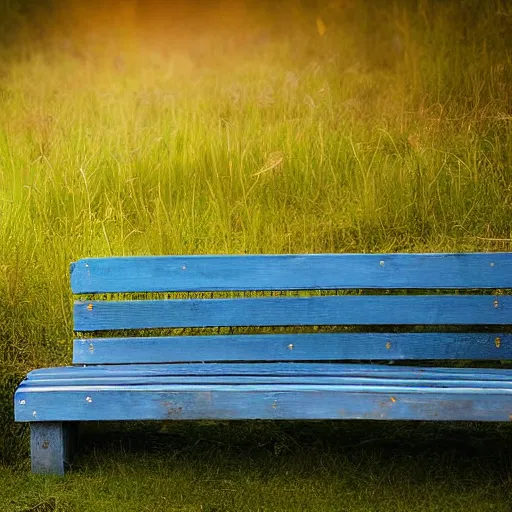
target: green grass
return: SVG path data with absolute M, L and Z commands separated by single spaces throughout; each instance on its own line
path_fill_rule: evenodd
M 148 254 L 461 251 L 510 251 L 512 234 L 512 12 L 506 0 L 394 1 L 347 0 L 305 8 L 292 1 L 279 7 L 238 6 L 166 12 L 146 2 L 71 2 L 29 9 L 14 2 L 0 2 L 0 396 L 0 460 L 10 464 L 26 454 L 26 436 L 12 421 L 11 395 L 17 383 L 30 368 L 70 363 L 72 331 L 68 263 L 84 256 Z M 416 478 L 414 449 L 399 456 L 398 473 L 392 461 L 362 457 L 357 468 L 340 453 L 331 460 L 329 439 L 310 450 L 295 444 L 288 462 L 284 453 L 250 467 L 250 460 L 241 460 L 238 473 L 229 453 L 212 452 L 216 462 L 208 465 L 189 439 L 190 454 L 177 456 L 173 451 L 141 457 L 115 452 L 98 461 L 90 454 L 81 458 L 82 470 L 61 481 L 28 477 L 25 471 L 2 470 L 7 483 L 2 492 L 22 503 L 54 495 L 62 510 L 76 509 L 85 489 L 80 482 L 90 478 L 114 511 L 124 491 L 134 511 L 148 498 L 146 489 L 158 473 L 158 485 L 183 509 L 200 510 L 201 494 L 217 496 L 224 507 L 255 509 L 255 503 L 283 486 L 282 508 L 292 508 L 293 500 L 309 500 L 309 509 L 335 509 L 347 501 L 353 510 L 394 510 L 423 503 L 425 509 L 477 507 L 488 499 L 503 511 L 505 485 L 491 469 L 465 479 L 459 469 L 451 476 L 448 460 L 439 454 L 440 480 L 426 467 L 426 476 Z M 381 464 L 407 481 L 402 489 L 397 475 L 388 486 L 380 485 Z M 348 475 L 340 488 L 322 464 Z M 134 467 L 140 468 L 133 486 L 122 485 L 122 477 Z M 195 492 L 197 474 L 219 473 Z M 294 482 L 272 473 L 289 463 Z M 222 491 L 218 481 L 233 479 L 236 491 Z M 167 458 L 183 456 L 184 474 Z M 318 34 L 317 17 L 328 27 L 324 35 Z M 366 492 L 362 470 L 373 476 Z M 211 496 L 209 510 L 222 509 Z M 385 496 L 380 505 L 373 504 L 375 495 Z M 310 459 L 318 463 L 316 470 L 306 464 Z M 160 503 L 147 510 L 165 510 Z M 466 463 L 454 456 L 457 468 Z M 188 489 L 178 501 L 179 488 Z
M 66 512 L 79 511 L 217 511 L 374 511 L 379 512 L 422 511 L 509 511 L 512 504 L 511 481 L 512 431 L 509 425 L 475 425 L 368 422 L 299 422 L 295 423 L 243 422 L 228 423 L 182 422 L 168 425 L 152 424 L 121 429 L 120 425 L 105 426 L 89 432 L 75 467 L 65 479 L 27 475 L 25 466 L 16 471 L 1 469 L 0 505 L 4 511 L 26 511 L 38 504 L 52 504 L 54 508 L 40 509 Z

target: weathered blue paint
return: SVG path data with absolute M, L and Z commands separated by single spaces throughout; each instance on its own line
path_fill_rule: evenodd
M 256 386 L 126 386 L 114 390 L 70 388 L 64 389 L 48 388 L 44 391 L 24 394 L 27 404 L 26 412 L 17 410 L 17 421 L 31 421 L 31 410 L 39 410 L 42 421 L 54 421 L 58 418 L 76 421 L 115 420 L 216 419 L 374 419 L 401 420 L 448 420 L 509 421 L 512 413 L 512 390 L 463 389 L 413 388 L 405 389 L 399 386 L 370 389 L 364 386 L 291 386 L 273 385 L 268 387 Z
M 345 296 L 215 299 L 157 300 L 135 301 L 106 301 L 76 302 L 74 310 L 74 330 L 79 331 L 182 327 L 324 325 L 469 325 L 509 324 L 512 313 L 512 296 L 459 295 L 419 296 L 364 296 Z
M 295 362 L 291 363 L 252 363 L 196 363 L 104 365 L 82 366 L 64 366 L 56 368 L 43 368 L 31 371 L 20 385 L 19 390 L 31 381 L 68 379 L 118 377 L 148 378 L 148 381 L 155 377 L 178 376 L 248 376 L 309 377 L 319 375 L 326 377 L 375 377 L 381 379 L 391 378 L 412 379 L 427 377 L 432 380 L 454 379 L 473 379 L 477 375 L 479 380 L 504 381 L 512 380 L 512 370 L 496 368 L 440 368 L 416 366 L 399 366 L 382 364 L 326 363 Z
M 81 338 L 74 341 L 74 363 L 87 366 L 32 370 L 15 392 L 15 420 L 32 423 L 32 456 L 34 472 L 62 473 L 69 456 L 69 422 L 104 420 L 223 419 L 381 419 L 509 421 L 512 417 L 512 370 L 480 368 L 437 368 L 376 364 L 369 361 L 441 359 L 512 360 L 512 334 L 504 333 L 420 332 L 364 332 L 137 337 Z M 81 260 L 72 266 L 72 285 L 74 293 L 244 290 L 357 289 L 497 289 L 512 288 L 512 253 L 485 254 L 226 256 L 111 258 Z M 444 326 L 511 325 L 512 296 L 482 294 L 373 295 L 367 291 L 362 295 L 165 300 L 76 302 L 74 311 L 75 330 L 86 332 L 109 330 L 177 327 L 358 325 L 365 326 L 407 326 L 426 325 L 442 332 Z
M 490 381 L 483 378 L 478 379 L 478 374 L 470 379 L 440 379 L 430 380 L 426 377 L 420 376 L 416 379 L 380 379 L 373 377 L 306 377 L 270 376 L 266 377 L 258 376 L 250 376 L 243 378 L 232 376 L 213 376 L 206 375 L 179 377 L 175 376 L 161 377 L 148 377 L 88 378 L 79 377 L 74 379 L 28 381 L 19 388 L 21 392 L 37 392 L 51 388 L 74 389 L 78 386 L 83 390 L 94 390 L 100 388 L 107 390 L 120 386 L 132 385 L 136 386 L 187 385 L 213 386 L 220 385 L 255 385 L 259 384 L 266 386 L 271 384 L 286 387 L 298 385 L 319 386 L 327 385 L 376 386 L 388 385 L 393 386 L 412 386 L 418 388 L 459 388 L 512 389 L 512 384 L 508 381 Z
M 208 374 L 206 370 L 203 374 L 178 376 L 174 375 L 160 376 L 116 376 L 60 378 L 55 378 L 28 380 L 22 383 L 19 388 L 19 393 L 32 392 L 46 391 L 50 388 L 68 389 L 80 387 L 81 390 L 90 390 L 101 389 L 108 390 L 127 385 L 140 387 L 176 385 L 186 386 L 193 385 L 207 386 L 228 385 L 282 385 L 286 387 L 301 385 L 321 386 L 328 385 L 359 386 L 379 387 L 386 386 L 413 386 L 417 388 L 470 388 L 493 389 L 512 389 L 512 372 L 508 372 L 509 380 L 488 380 L 477 371 L 467 378 L 462 377 L 456 378 L 451 377 L 441 378 L 437 376 L 432 377 L 428 374 L 419 374 L 414 378 L 403 378 L 397 370 L 395 378 L 374 375 L 370 372 L 364 376 L 342 376 L 338 377 L 318 375 L 306 376 L 271 375 L 221 376 Z M 25 410 L 20 405 L 19 410 Z
M 74 339 L 73 364 L 105 364 L 185 362 L 202 361 L 252 361 L 351 360 L 412 360 L 445 359 L 496 360 L 512 359 L 512 334 L 465 333 L 317 333 L 310 334 L 221 335 L 201 336 L 92 338 L 90 339 Z
M 71 279 L 72 289 L 75 294 L 111 292 L 254 290 L 326 289 L 377 288 L 385 289 L 400 288 L 462 289 L 469 288 L 512 288 L 512 260 L 509 253 L 467 253 L 463 254 L 348 254 L 302 255 L 183 256 L 91 258 L 78 261 L 72 265 Z
M 76 425 L 60 422 L 46 422 L 40 421 L 34 415 L 32 410 L 32 421 L 30 430 L 31 436 L 31 468 L 34 473 L 43 473 L 63 475 L 66 467 L 70 464 L 75 441 L 76 431 Z

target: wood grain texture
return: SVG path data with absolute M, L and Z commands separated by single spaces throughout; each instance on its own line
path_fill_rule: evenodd
M 74 309 L 74 331 L 185 327 L 237 326 L 376 325 L 502 325 L 510 323 L 512 312 L 512 296 L 459 295 L 373 296 L 358 295 L 350 296 L 237 298 L 233 299 L 208 299 L 76 302 Z
M 291 386 L 285 390 L 282 386 L 227 386 L 165 386 L 126 386 L 110 389 L 99 387 L 89 389 L 78 386 L 66 388 L 43 388 L 38 392 L 22 392 L 27 406 L 23 409 L 16 408 L 17 421 L 33 421 L 32 411 L 36 410 L 42 421 L 58 421 L 201 419 L 347 419 L 509 421 L 512 413 L 512 393 L 511 389 L 493 390 L 474 388 L 420 388 L 393 386 L 370 387 L 366 386 Z
M 71 460 L 75 441 L 76 431 L 76 425 L 68 423 L 56 422 L 39 422 L 38 419 L 34 419 L 30 427 L 31 466 L 32 472 L 38 474 L 50 474 L 63 475 Z
M 340 418 L 468 420 L 507 420 L 512 411 L 512 370 L 403 367 L 359 364 L 309 363 L 212 363 L 204 364 L 92 366 L 45 369 L 31 372 L 15 394 L 16 421 L 53 421 L 168 419 L 333 419 Z
M 512 380 L 512 370 L 496 368 L 444 368 L 413 366 L 401 366 L 377 364 L 294 362 L 264 363 L 257 362 L 243 363 L 229 363 L 144 364 L 75 366 L 36 369 L 30 372 L 20 387 L 27 385 L 30 381 L 45 380 L 115 377 L 147 378 L 149 383 L 152 377 L 164 376 L 284 376 L 292 377 L 296 376 L 369 377 L 374 376 L 380 379 L 417 379 L 422 377 L 430 379 L 473 379 L 477 375 L 479 380 L 496 380 L 505 381 Z
M 512 334 L 464 333 L 319 333 L 311 334 L 220 335 L 206 336 L 137 337 L 74 339 L 73 364 L 110 364 L 222 361 L 291 361 L 314 360 L 407 360 L 444 359 L 498 360 L 512 359 Z
M 399 374 L 394 378 L 384 378 L 370 375 L 356 377 L 306 376 L 243 376 L 220 376 L 204 374 L 192 376 L 174 376 L 140 377 L 135 376 L 115 377 L 78 377 L 66 379 L 42 379 L 24 382 L 19 389 L 24 392 L 40 391 L 41 389 L 56 388 L 74 388 L 78 386 L 82 389 L 94 390 L 100 388 L 130 385 L 148 387 L 174 385 L 188 386 L 247 385 L 280 385 L 284 391 L 296 385 L 318 386 L 331 385 L 380 387 L 384 385 L 397 386 L 413 386 L 417 388 L 447 388 L 512 389 L 511 381 L 501 380 L 486 380 L 476 374 L 465 379 L 461 378 L 456 379 L 448 377 L 444 379 L 438 378 L 433 379 L 420 375 L 416 379 L 410 378 L 401 378 Z
M 197 364 L 96 366 L 88 367 L 65 367 L 32 371 L 19 387 L 20 391 L 36 392 L 49 387 L 66 388 L 79 386 L 84 389 L 123 386 L 127 384 L 154 386 L 173 384 L 186 385 L 214 385 L 235 384 L 239 385 L 266 384 L 281 385 L 287 389 L 292 385 L 344 385 L 423 387 L 431 388 L 440 387 L 457 387 L 510 389 L 512 381 L 512 370 L 461 368 L 435 368 L 333 363 L 207 363 Z
M 81 294 L 112 292 L 216 291 L 229 290 L 273 290 L 379 288 L 383 289 L 404 288 L 464 289 L 469 288 L 512 288 L 512 259 L 510 253 L 467 253 L 463 254 L 361 254 L 198 256 L 123 257 L 81 259 L 71 266 L 71 282 L 73 293 Z

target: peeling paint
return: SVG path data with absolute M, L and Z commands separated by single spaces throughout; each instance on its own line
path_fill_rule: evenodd
M 174 418 L 181 415 L 183 411 L 183 407 L 175 404 L 172 402 L 166 401 L 162 403 L 164 407 L 168 418 Z

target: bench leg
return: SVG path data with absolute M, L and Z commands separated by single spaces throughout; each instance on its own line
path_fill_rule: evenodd
M 35 422 L 30 424 L 31 432 L 31 462 L 32 472 L 40 474 L 44 473 L 51 474 L 63 475 L 67 466 L 69 465 L 74 447 L 76 442 L 77 432 L 77 424 L 67 422 Z

